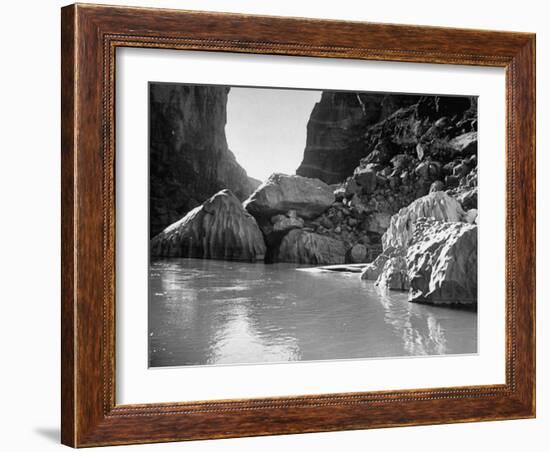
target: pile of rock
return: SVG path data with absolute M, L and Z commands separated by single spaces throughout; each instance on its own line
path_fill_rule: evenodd
M 290 262 L 319 265 L 345 263 L 348 241 L 336 236 L 342 233 L 344 228 L 342 216 L 337 233 L 334 224 L 329 221 L 327 216 L 321 216 L 329 209 L 334 212 L 335 195 L 332 188 L 320 180 L 297 176 L 290 176 L 276 173 L 270 176 L 243 204 L 245 209 L 254 216 L 265 238 L 268 250 L 266 258 L 267 262 Z
M 265 262 L 286 262 L 317 265 L 369 262 L 381 252 L 380 239 L 390 220 L 389 215 L 372 214 L 369 210 L 337 201 L 332 187 L 317 179 L 279 174 L 274 174 L 241 205 L 236 197 L 228 190 L 221 191 L 153 238 L 151 244 L 151 256 L 212 258 L 221 259 L 254 260 L 265 258 Z
M 418 97 L 412 105 L 401 102 L 397 104 L 398 109 L 391 114 L 382 116 L 380 121 L 374 124 L 365 121 L 361 131 L 357 119 L 353 129 L 354 139 L 349 137 L 351 131 L 347 132 L 346 141 L 356 154 L 360 142 L 363 147 L 363 157 L 358 157 L 356 167 L 340 182 L 335 185 L 336 200 L 356 212 L 389 217 L 419 198 L 431 192 L 445 191 L 457 199 L 466 211 L 477 207 L 477 98 L 436 97 Z M 307 147 L 307 165 L 302 164 L 299 171 L 304 171 L 327 182 L 332 182 L 334 178 L 325 166 L 334 160 L 326 149 L 337 149 L 339 153 L 344 152 L 333 146 L 323 146 L 323 136 L 320 131 L 314 138 L 310 132 L 307 137 L 316 145 Z M 379 229 L 381 235 L 388 222 L 383 220 Z

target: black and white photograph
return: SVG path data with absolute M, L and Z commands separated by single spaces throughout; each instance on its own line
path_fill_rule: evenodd
M 392 93 L 149 82 L 149 232 L 148 367 L 260 364 L 304 361 L 410 357 L 473 354 L 478 352 L 478 97 L 423 93 Z

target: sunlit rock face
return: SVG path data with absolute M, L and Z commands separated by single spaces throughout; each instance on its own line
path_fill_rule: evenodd
M 477 304 L 477 240 L 478 230 L 476 225 L 460 222 L 452 223 L 427 219 L 420 219 L 415 224 L 415 230 L 411 245 L 407 251 L 406 261 L 410 283 L 409 300 L 415 302 L 425 302 L 435 304 L 453 304 L 472 305 Z
M 471 209 L 466 213 L 458 201 L 444 192 L 437 191 L 418 199 L 392 217 L 389 227 L 382 239 L 384 248 L 383 253 L 363 270 L 362 279 L 375 280 L 380 288 L 409 291 L 409 301 L 435 304 L 472 306 L 477 304 L 477 209 Z
M 244 210 L 238 198 L 230 190 L 223 190 L 210 198 L 199 207 L 195 208 L 181 219 L 168 227 L 151 240 L 151 257 L 183 257 L 250 261 L 263 260 L 265 255 L 266 249 L 263 236 L 254 218 Z
M 410 286 L 409 277 L 407 269 L 407 261 L 403 256 L 390 257 L 387 261 L 386 261 L 382 270 L 376 281 L 377 286 L 383 289 L 404 291 L 408 290 Z
M 345 263 L 346 257 L 346 249 L 344 243 L 340 240 L 299 229 L 294 229 L 284 236 L 274 256 L 274 262 L 286 262 L 317 265 L 340 264 Z
M 384 249 L 391 248 L 407 248 L 413 235 L 415 221 L 421 218 L 431 218 L 448 222 L 456 222 L 463 221 L 465 213 L 458 201 L 444 192 L 440 191 L 431 193 L 416 200 L 408 206 L 403 208 L 391 218 L 390 224 L 382 239 Z
M 291 210 L 295 211 L 297 216 L 306 219 L 311 219 L 317 217 L 330 207 L 335 199 L 334 191 L 326 184 L 319 180 L 293 175 L 286 175 L 277 173 L 270 176 L 267 181 L 258 187 L 244 203 L 245 209 L 258 219 L 267 219 L 279 214 L 284 214 Z
M 449 146 L 453 149 L 455 156 L 460 157 L 468 157 L 477 154 L 478 143 L 477 130 L 472 132 L 465 133 L 456 137 L 449 142 Z
M 230 189 L 242 202 L 259 185 L 259 181 L 249 178 L 228 147 L 225 132 L 227 99 L 229 88 L 221 86 L 195 86 L 155 83 L 150 85 L 150 230 L 151 237 L 155 235 L 209 198 L 221 189 Z
M 362 271 L 361 275 L 361 279 L 366 280 L 376 281 L 379 277 L 384 269 L 386 262 L 391 258 L 399 256 L 403 254 L 403 250 L 399 249 L 390 248 L 385 250 L 377 256 L 375 260 L 365 266 Z
M 361 274 L 361 279 L 364 280 L 376 281 L 380 275 L 383 269 L 386 262 L 388 261 L 389 257 L 384 254 L 380 254 L 374 261 L 366 265 Z

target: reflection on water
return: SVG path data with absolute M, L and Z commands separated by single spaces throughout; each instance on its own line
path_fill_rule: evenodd
M 477 349 L 477 313 L 409 303 L 406 294 L 398 292 L 380 293 L 373 283 L 360 280 L 359 275 L 346 273 L 300 271 L 295 264 L 274 264 L 270 265 L 193 259 L 165 259 L 151 262 L 149 290 L 149 363 L 151 367 L 163 366 L 282 362 L 287 361 L 341 359 L 475 353 Z

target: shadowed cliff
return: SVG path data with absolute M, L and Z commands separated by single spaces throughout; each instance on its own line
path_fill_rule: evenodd
M 227 97 L 230 88 L 221 86 L 192 86 L 171 84 L 151 83 L 150 91 L 150 237 L 154 236 L 219 191 L 226 188 L 231 190 L 240 201 L 247 198 L 260 182 L 246 176 L 246 171 L 241 167 L 228 147 L 225 133 Z

